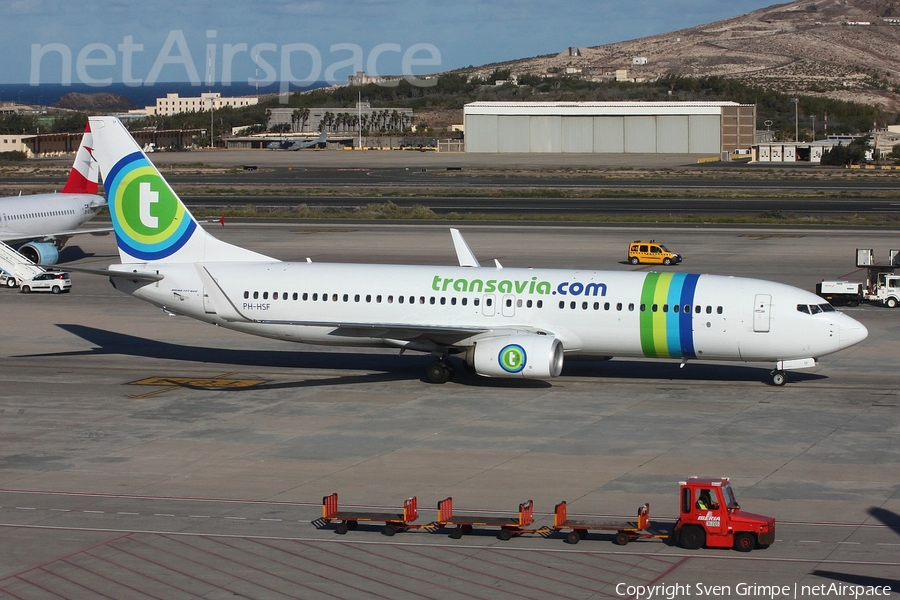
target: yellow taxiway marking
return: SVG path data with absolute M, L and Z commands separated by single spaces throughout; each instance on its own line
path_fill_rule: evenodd
M 128 385 L 162 386 L 164 388 L 143 394 L 129 395 L 127 396 L 135 399 L 147 398 L 180 388 L 191 388 L 213 390 L 251 388 L 266 382 L 266 380 L 256 379 L 230 378 L 235 372 L 231 372 L 207 378 L 189 377 L 151 377 L 131 382 Z

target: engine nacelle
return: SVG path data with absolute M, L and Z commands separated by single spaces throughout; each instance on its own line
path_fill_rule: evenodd
M 519 377 L 529 379 L 544 379 L 559 376 L 563 368 L 564 354 L 562 343 L 556 337 L 534 334 L 525 333 L 481 339 L 467 352 L 466 359 L 479 375 L 494 377 Z
M 18 248 L 18 252 L 36 264 L 43 265 L 54 265 L 58 262 L 59 256 L 59 251 L 54 243 L 44 242 L 30 242 Z

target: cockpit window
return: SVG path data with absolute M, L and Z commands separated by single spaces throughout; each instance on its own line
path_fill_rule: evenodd
M 798 304 L 797 306 L 797 310 L 804 313 L 808 314 L 810 313 L 809 308 L 809 306 L 804 304 Z
M 836 312 L 835 308 L 831 305 L 826 303 L 827 304 L 823 304 L 819 305 L 823 312 Z
M 810 305 L 810 310 L 811 314 L 818 314 L 823 312 L 821 308 L 817 305 Z
M 830 304 L 826 303 L 826 304 L 813 305 L 797 304 L 797 310 L 804 313 L 813 315 L 828 312 L 836 312 L 835 308 Z

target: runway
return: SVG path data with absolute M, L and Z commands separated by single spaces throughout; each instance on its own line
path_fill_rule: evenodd
M 421 381 L 429 357 L 376 350 L 325 349 L 256 338 L 174 317 L 114 291 L 105 279 L 73 273 L 73 293 L 59 296 L 0 292 L 4 334 L 0 368 L 0 597 L 469 598 L 628 598 L 629 585 L 728 585 L 736 598 L 738 585 L 888 585 L 900 590 L 900 456 L 896 341 L 900 332 L 900 313 L 871 305 L 846 310 L 870 329 L 864 344 L 822 359 L 817 369 L 795 373 L 783 389 L 762 383 L 771 366 L 638 360 L 571 361 L 557 380 L 520 383 L 462 373 L 449 384 L 434 386 Z M 687 257 L 675 270 L 760 277 L 810 289 L 820 278 L 860 278 L 854 266 L 855 248 L 874 248 L 878 257 L 897 245 L 896 232 L 738 228 L 462 226 L 464 235 L 482 263 L 497 258 L 506 266 L 636 269 L 623 261 L 628 241 L 653 237 Z M 405 532 L 389 538 L 363 526 L 343 536 L 317 523 L 322 496 L 338 491 L 342 505 L 395 510 L 409 496 L 418 496 L 422 523 L 435 519 L 436 502 L 450 495 L 460 510 L 510 512 L 528 498 L 535 502 L 537 524 L 548 524 L 555 503 L 566 499 L 571 513 L 632 518 L 639 504 L 650 502 L 654 522 L 664 526 L 676 517 L 678 481 L 692 475 L 730 476 L 743 509 L 777 518 L 776 543 L 746 555 L 728 550 L 689 551 L 657 541 L 639 541 L 620 548 L 599 534 L 572 547 L 559 534 L 498 540 L 494 530 L 452 541 L 445 532 Z M 452 264 L 456 257 L 445 224 L 281 223 L 215 226 L 215 236 L 269 255 L 292 260 Z M 112 237 L 83 237 L 62 255 L 85 267 L 118 262 Z

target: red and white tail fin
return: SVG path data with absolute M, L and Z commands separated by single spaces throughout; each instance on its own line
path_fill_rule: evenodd
M 60 193 L 81 193 L 94 194 L 98 193 L 99 167 L 91 154 L 93 145 L 90 122 L 86 126 L 82 141 L 77 151 L 74 164 L 67 181 Z

